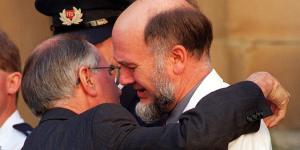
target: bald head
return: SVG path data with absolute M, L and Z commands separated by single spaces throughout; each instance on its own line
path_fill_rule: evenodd
M 117 42 L 121 38 L 129 40 L 136 40 L 145 44 L 151 48 L 164 46 L 168 49 L 175 45 L 182 45 L 190 51 L 193 55 L 195 54 L 201 56 L 204 51 L 206 51 L 208 55 L 212 39 L 212 27 L 210 22 L 204 14 L 198 10 L 195 1 L 191 0 L 188 1 L 184 0 L 137 0 L 123 12 L 116 22 L 113 31 L 113 40 Z
M 144 31 L 144 29 L 148 21 L 153 17 L 161 12 L 177 8 L 191 7 L 191 5 L 184 0 L 136 0 L 133 4 L 128 7 L 119 17 L 116 22 L 113 29 L 113 33 L 121 31 L 127 29 L 127 30 L 131 29 Z M 144 32 L 139 32 L 142 33 Z
M 192 7 L 191 4 L 194 6 L 194 3 L 191 3 L 187 1 L 185 0 L 137 0 L 131 5 L 121 14 L 116 23 L 116 25 L 121 22 L 125 21 L 129 21 L 140 22 L 140 20 L 144 21 L 147 20 L 155 15 L 159 14 L 160 12 L 177 8 L 184 8 L 188 7 L 190 8 Z M 136 17 L 139 16 L 138 18 Z

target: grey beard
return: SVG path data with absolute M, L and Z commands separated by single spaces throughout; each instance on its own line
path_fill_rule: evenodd
M 170 79 L 165 71 L 165 61 L 164 63 L 165 58 L 163 53 L 157 53 L 155 57 L 154 74 L 153 78 L 152 76 L 152 82 L 153 80 L 155 86 L 158 93 L 158 95 L 156 95 L 155 100 L 153 103 L 149 104 L 144 104 L 140 102 L 136 105 L 135 109 L 137 116 L 139 116 L 144 122 L 148 123 L 152 123 L 161 119 L 163 115 L 169 111 L 169 110 L 166 109 L 169 105 L 175 102 L 174 86 L 173 85 Z
M 155 68 L 154 72 L 155 76 L 153 76 L 152 81 L 154 82 L 156 89 L 157 92 L 158 90 L 158 95 L 156 95 L 156 102 L 158 105 L 161 111 L 166 112 L 167 112 L 166 107 L 175 102 L 175 100 L 174 87 L 170 78 L 165 71 L 165 66 L 164 59 L 158 57 L 156 60 Z
M 160 120 L 162 116 L 163 113 L 162 112 L 158 105 L 155 103 L 148 104 L 144 104 L 140 102 L 136 105 L 135 109 L 137 116 L 146 123 L 148 124 L 153 123 Z
M 135 109 L 137 116 L 139 116 L 141 120 L 142 120 L 146 123 L 153 123 L 162 119 L 164 115 L 164 114 L 168 113 L 167 106 L 175 101 L 173 92 L 172 87 L 172 85 L 168 83 L 168 80 L 165 80 L 159 83 L 162 83 L 157 85 L 158 88 L 156 89 L 158 90 L 160 94 L 159 95 L 155 97 L 155 101 L 152 103 L 148 104 L 144 104 L 140 102 L 137 104 Z M 158 83 L 160 82 L 155 82 Z
M 153 81 L 156 88 L 156 91 L 158 91 L 158 95 L 156 95 L 156 97 L 155 102 L 154 102 L 150 104 L 144 104 L 140 102 L 136 105 L 136 113 L 140 118 L 142 120 L 147 123 L 152 123 L 161 119 L 165 113 L 166 114 L 169 110 L 166 110 L 167 106 L 175 102 L 174 87 L 170 79 L 167 75 L 165 71 L 165 63 L 164 61 L 165 59 L 163 55 L 157 55 L 155 59 L 156 63 L 154 67 L 154 76 L 152 77 L 152 81 Z
M 160 120 L 162 118 L 164 114 L 168 112 L 168 110 L 166 110 L 167 106 L 168 106 L 174 102 L 173 86 L 168 82 L 169 80 L 165 78 L 165 80 L 160 80 L 156 78 L 156 81 L 155 81 L 158 92 L 159 90 L 159 95 L 155 97 L 155 102 L 148 104 L 144 104 L 140 102 L 137 104 L 135 109 L 137 116 L 139 116 L 141 120 L 142 120 L 146 123 L 153 123 Z
M 173 91 L 173 87 L 170 82 L 168 83 L 169 80 L 165 79 L 165 81 L 159 82 L 161 83 L 156 85 L 158 92 L 159 90 L 159 94 L 160 95 L 156 96 L 156 100 L 158 100 L 156 102 L 161 111 L 167 112 L 167 110 L 165 109 L 168 105 L 173 103 L 175 100 Z

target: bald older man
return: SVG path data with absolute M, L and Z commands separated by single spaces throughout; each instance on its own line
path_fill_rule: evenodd
M 120 82 L 125 85 L 133 85 L 136 90 L 140 100 L 136 108 L 138 115 L 145 121 L 150 122 L 165 118 L 167 124 L 177 123 L 181 120 L 180 115 L 185 112 L 196 106 L 202 97 L 218 89 L 229 86 L 221 78 L 213 68 L 210 63 L 210 48 L 212 41 L 212 25 L 206 16 L 197 9 L 194 1 L 178 0 L 141 0 L 136 2 L 123 12 L 115 24 L 113 31 L 113 36 L 114 56 L 116 60 L 121 66 L 121 73 Z M 242 122 L 246 120 L 251 121 L 262 121 L 260 129 L 257 133 L 245 135 L 230 143 L 228 148 L 226 143 L 219 142 L 211 143 L 209 149 L 229 149 L 233 150 L 246 149 L 250 150 L 255 149 L 265 150 L 272 149 L 269 132 L 265 124 L 261 119 L 263 112 L 257 112 L 250 116 L 245 115 L 242 120 L 230 120 L 224 116 L 227 112 L 222 109 L 224 100 L 214 104 L 219 107 L 215 110 L 209 110 L 205 113 L 208 114 L 212 111 L 218 111 L 220 116 L 223 116 L 224 121 L 233 121 Z M 222 139 L 227 139 L 223 132 L 216 131 L 213 136 L 205 137 L 210 138 L 218 136 Z M 225 124 L 217 124 L 216 128 L 223 128 Z M 268 73 L 259 73 L 268 76 Z M 270 127 L 273 123 L 268 122 Z M 286 107 L 286 104 L 281 105 Z

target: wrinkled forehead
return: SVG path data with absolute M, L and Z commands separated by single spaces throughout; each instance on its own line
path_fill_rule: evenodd
M 135 39 L 127 40 L 127 38 L 124 38 L 124 40 L 119 40 L 119 41 L 114 43 L 113 50 L 113 58 L 119 63 L 137 63 L 142 60 L 141 59 L 145 58 L 150 57 L 152 56 L 151 49 L 148 48 L 150 47 L 147 47 L 142 39 L 140 40 Z
M 114 30 L 112 35 L 113 51 L 113 56 L 116 61 L 132 61 L 131 58 L 135 58 L 139 56 L 141 56 L 147 52 L 147 47 L 144 41 L 143 34 L 144 29 L 142 25 L 136 25 L 136 28 L 132 22 L 132 27 L 128 26 L 131 23 L 125 23 L 125 25 L 118 24 L 121 26 L 117 26 L 116 30 Z

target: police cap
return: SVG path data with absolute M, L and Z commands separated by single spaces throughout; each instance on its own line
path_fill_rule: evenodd
M 110 37 L 111 37 L 112 28 L 114 23 L 123 10 L 127 8 L 131 2 L 128 0 L 35 0 L 35 6 L 38 11 L 45 15 L 52 17 L 52 22 L 51 29 L 54 34 L 67 33 L 78 34 L 84 37 L 90 42 L 94 44 L 101 42 Z

